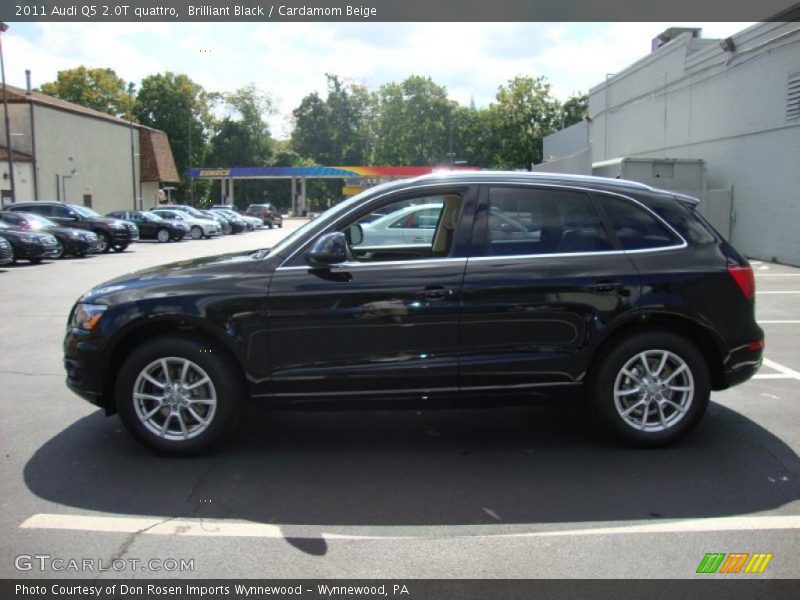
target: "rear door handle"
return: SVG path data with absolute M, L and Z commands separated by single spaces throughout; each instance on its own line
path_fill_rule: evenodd
M 418 293 L 421 296 L 429 300 L 444 300 L 453 295 L 453 290 L 441 286 L 431 285 L 433 286 L 428 286 Z
M 590 285 L 586 288 L 593 293 L 615 293 L 620 292 L 623 288 L 623 284 L 616 282 L 603 281 Z

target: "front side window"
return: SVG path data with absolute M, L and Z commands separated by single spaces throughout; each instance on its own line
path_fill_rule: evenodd
M 454 234 L 461 211 L 462 197 L 456 194 L 448 194 L 405 199 L 389 203 L 361 217 L 344 228 L 354 256 L 358 261 L 376 261 L 414 259 L 448 256 L 452 248 Z
M 614 249 L 600 218 L 586 194 L 569 190 L 495 187 L 489 190 L 489 204 L 488 227 L 485 254 L 489 256 L 557 254 L 566 253 L 607 251 Z
M 636 250 L 668 247 L 680 244 L 680 239 L 654 216 L 643 208 L 628 200 L 619 197 L 602 195 L 598 197 L 602 206 L 621 245 L 624 250 Z

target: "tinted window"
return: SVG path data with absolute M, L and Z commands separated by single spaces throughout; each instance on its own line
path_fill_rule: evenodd
M 684 205 L 677 201 L 655 205 L 654 204 L 653 209 L 659 216 L 663 218 L 691 243 L 697 245 L 715 243 L 716 239 L 709 229 L 711 226 L 704 222 L 702 218 L 698 215 L 696 211 Z
M 489 211 L 486 255 L 552 254 L 563 253 L 607 251 L 614 249 L 598 215 L 588 196 L 582 193 L 564 190 L 513 188 L 491 188 L 489 195 Z
M 53 215 L 52 210 L 52 206 L 47 204 L 42 204 L 30 205 L 23 205 L 25 206 L 12 207 L 12 210 L 27 212 L 47 216 Z
M 61 218 L 68 217 L 75 217 L 79 216 L 79 213 L 70 207 L 62 205 L 56 205 L 51 207 L 52 212 L 52 216 Z
M 601 196 L 600 201 L 624 250 L 632 250 L 654 248 L 677 245 L 681 242 L 674 234 L 649 212 L 632 202 L 621 198 L 610 196 Z

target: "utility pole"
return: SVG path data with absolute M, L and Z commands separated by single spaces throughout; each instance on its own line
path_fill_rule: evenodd
M 133 117 L 133 92 L 136 85 L 132 82 L 128 83 L 129 107 L 130 138 L 131 154 L 132 184 L 132 198 L 133 206 L 132 210 L 137 211 L 136 192 L 136 182 L 135 159 L 134 134 Z
M 7 94 L 2 46 L 2 34 L 8 30 L 9 26 L 5 22 L 0 22 L 0 76 L 2 76 L 2 83 L 4 110 L 5 133 L 10 186 L 10 195 L 11 203 L 15 203 L 15 187 L 14 168 L 11 144 L 8 103 L 7 98 Z

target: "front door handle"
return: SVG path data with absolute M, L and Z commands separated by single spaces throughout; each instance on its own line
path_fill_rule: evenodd
M 453 290 L 437 285 L 426 286 L 421 292 L 420 290 L 419 295 L 429 300 L 444 300 L 453 295 Z

